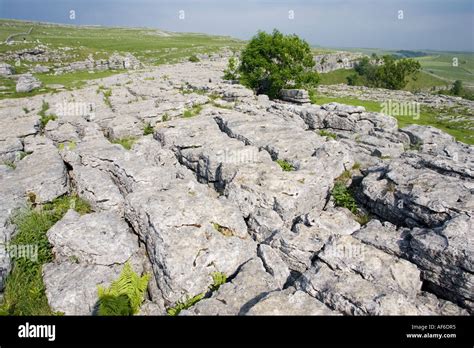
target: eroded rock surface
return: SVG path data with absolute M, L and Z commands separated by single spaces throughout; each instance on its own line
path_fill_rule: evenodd
M 29 202 L 37 207 L 71 192 L 90 202 L 93 212 L 82 216 L 71 210 L 47 232 L 55 259 L 42 267 L 47 298 L 53 311 L 84 315 L 96 313 L 98 285 L 106 286 L 117 277 L 126 262 L 130 262 L 137 273 L 151 273 L 148 292 L 140 314 L 165 314 L 168 309 L 199 294 L 204 298 L 179 314 L 188 315 L 466 315 L 473 312 L 474 150 L 433 127 L 411 126 L 399 130 L 395 117 L 367 111 L 363 108 L 333 103 L 320 106 L 306 103 L 306 94 L 288 93 L 293 102 L 272 101 L 242 86 L 221 80 L 226 60 L 203 58 L 200 63 L 181 63 L 95 80 L 83 89 L 21 99 L 0 101 L 0 245 L 7 246 L 16 231 L 10 220 L 13 212 Z M 346 208 L 337 207 L 330 191 L 343 177 L 349 180 L 360 209 L 372 219 L 367 224 Z M 8 254 L 0 254 L 0 290 L 12 266 Z M 44 125 L 38 120 L 46 102 L 57 118 Z M 224 285 L 212 286 L 216 272 L 227 276 Z

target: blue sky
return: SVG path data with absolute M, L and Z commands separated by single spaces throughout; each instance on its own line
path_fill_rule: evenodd
M 143 26 L 183 32 L 203 32 L 212 34 L 229 35 L 248 40 L 258 29 L 269 30 L 277 28 L 284 32 L 298 34 L 314 45 L 334 47 L 373 47 L 393 49 L 422 49 L 474 51 L 474 0 L 285 0 L 100 0 L 0 0 L 0 18 L 10 18 L 74 24 L 114 25 L 119 26 Z M 76 20 L 69 20 L 69 10 L 76 10 Z M 185 10 L 185 20 L 178 19 L 180 10 Z M 404 19 L 398 19 L 398 10 L 403 10 Z M 294 11 L 294 19 L 289 19 L 289 11 Z

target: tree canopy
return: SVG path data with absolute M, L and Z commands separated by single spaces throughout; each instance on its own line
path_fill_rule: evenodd
M 259 94 L 267 94 L 270 98 L 274 98 L 278 97 L 280 90 L 284 88 L 302 88 L 315 85 L 319 81 L 319 77 L 317 73 L 313 68 L 315 64 L 309 44 L 295 35 L 285 35 L 275 29 L 271 35 L 260 30 L 246 46 L 241 55 L 241 62 L 238 71 L 241 76 L 241 82 L 248 87 L 253 89 Z

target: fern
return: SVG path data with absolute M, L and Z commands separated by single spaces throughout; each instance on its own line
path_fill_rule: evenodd
M 168 315 L 172 316 L 176 316 L 183 310 L 187 309 L 191 307 L 204 298 L 205 294 L 201 293 L 197 295 L 190 298 L 186 298 L 186 299 L 182 301 L 178 301 L 174 306 L 167 309 L 167 311 Z
M 222 285 L 227 282 L 227 277 L 225 273 L 219 272 L 216 272 L 212 273 L 213 282 L 210 286 L 210 291 L 215 292 L 213 291 L 217 291 L 220 287 Z
M 127 261 L 120 275 L 107 289 L 101 286 L 98 287 L 99 306 L 98 311 L 98 315 L 132 315 L 137 313 L 144 298 L 150 276 L 146 274 L 141 277 L 134 272 L 130 264 Z

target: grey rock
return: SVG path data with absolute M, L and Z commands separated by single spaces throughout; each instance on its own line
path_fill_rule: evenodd
M 308 91 L 301 89 L 282 89 L 280 92 L 280 96 L 282 100 L 299 104 L 311 103 L 310 102 Z
M 48 231 L 47 235 L 49 240 L 53 247 L 53 251 L 56 257 L 56 262 L 62 262 L 73 259 L 81 263 L 109 266 L 116 264 L 123 264 L 132 257 L 132 255 L 138 252 L 138 238 L 130 232 L 127 224 L 113 213 L 108 212 L 92 213 L 81 216 L 73 210 L 69 210 L 67 214 Z
M 265 269 L 260 259 L 254 258 L 243 264 L 236 276 L 232 281 L 222 285 L 217 292 L 213 293 L 211 297 L 203 300 L 199 302 L 188 311 L 187 315 L 246 315 L 250 309 L 264 297 L 278 287 L 274 282 L 273 278 Z
M 355 273 L 335 270 L 331 270 L 326 264 L 318 262 L 299 279 L 298 288 L 313 296 L 331 308 L 349 315 L 439 315 L 443 313 L 443 305 L 426 304 L 416 298 L 412 298 L 379 284 L 367 280 Z M 458 309 L 458 313 L 466 313 L 462 309 Z
M 25 75 L 20 76 L 17 82 L 16 87 L 16 92 L 20 93 L 24 93 L 29 92 L 40 87 L 43 84 L 32 75 L 25 74 Z
M 332 310 L 322 303 L 301 290 L 286 289 L 288 290 L 272 292 L 266 296 L 249 309 L 246 315 L 341 315 L 340 313 Z
M 10 65 L 5 63 L 0 63 L 0 75 L 3 76 L 8 76 L 14 74 L 15 72 L 14 68 Z
M 268 245 L 260 244 L 258 247 L 257 255 L 262 259 L 265 268 L 267 272 L 271 274 L 275 279 L 276 284 L 278 284 L 280 288 L 283 288 L 288 279 L 290 275 L 290 272 L 287 265 L 285 263 L 274 249 Z
M 97 309 L 98 293 L 98 286 L 106 287 L 119 276 L 121 270 L 118 266 L 112 267 L 97 265 L 87 265 L 64 262 L 59 264 L 53 263 L 48 263 L 43 266 L 43 281 L 45 285 L 48 303 L 52 311 L 57 312 L 62 312 L 67 315 L 91 315 L 95 313 Z
M 126 205 L 126 217 L 145 242 L 158 285 L 167 303 L 174 303 L 186 296 L 193 296 L 206 290 L 212 282 L 212 273 L 217 271 L 230 275 L 234 274 L 241 265 L 256 254 L 256 245 L 250 240 L 244 220 L 235 208 L 221 200 L 214 200 L 197 182 L 190 185 L 176 186 L 162 192 L 140 191 L 128 195 Z M 212 206 L 212 210 L 207 209 Z
M 108 173 L 86 166 L 76 166 L 71 173 L 71 176 L 76 188 L 78 194 L 85 199 L 91 204 L 92 208 L 96 210 L 113 211 L 120 215 L 123 215 L 124 209 L 124 198 Z
M 39 65 L 35 65 L 32 70 L 35 73 L 48 73 L 50 70 L 50 68 L 46 66 Z

